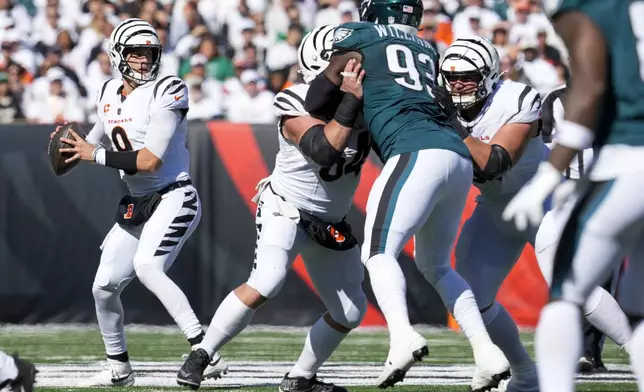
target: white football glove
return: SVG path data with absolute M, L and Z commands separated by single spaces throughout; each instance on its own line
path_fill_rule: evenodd
M 531 181 L 526 184 L 514 197 L 505 208 L 502 216 L 503 220 L 508 221 L 513 220 L 516 227 L 519 231 L 523 231 L 527 229 L 529 225 L 537 228 L 544 216 L 544 204 L 546 200 L 553 192 L 561 182 L 562 178 L 562 174 L 551 164 L 547 161 L 541 163 L 536 174 Z

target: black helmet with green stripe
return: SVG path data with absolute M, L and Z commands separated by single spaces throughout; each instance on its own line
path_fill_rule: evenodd
M 381 24 L 393 24 L 406 25 L 418 29 L 422 19 L 423 13 L 423 5 L 422 0 L 363 0 L 360 9 L 360 20 Z

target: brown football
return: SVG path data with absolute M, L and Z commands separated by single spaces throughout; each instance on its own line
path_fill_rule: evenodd
M 49 143 L 48 150 L 50 164 L 54 173 L 58 176 L 62 176 L 71 172 L 79 164 L 80 160 L 76 160 L 70 163 L 65 163 L 65 160 L 73 156 L 73 153 L 61 153 L 59 150 L 64 147 L 73 147 L 67 143 L 63 143 L 60 139 L 63 138 L 74 139 L 69 130 L 71 129 L 84 139 L 86 135 L 81 126 L 75 122 L 71 122 L 62 126 L 60 130 L 54 134 Z

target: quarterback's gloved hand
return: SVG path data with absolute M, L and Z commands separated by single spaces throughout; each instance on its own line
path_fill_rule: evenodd
M 541 163 L 536 174 L 531 181 L 526 184 L 514 197 L 505 208 L 502 215 L 503 220 L 508 221 L 513 220 L 515 225 L 518 230 L 523 231 L 530 225 L 536 227 L 539 225 L 544 215 L 544 204 L 546 200 L 561 183 L 562 179 L 562 174 L 551 164 L 547 161 Z

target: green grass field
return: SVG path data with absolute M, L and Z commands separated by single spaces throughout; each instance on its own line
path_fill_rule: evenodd
M 36 362 L 40 371 L 38 375 L 38 391 L 59 391 L 88 392 L 93 390 L 73 387 L 81 380 L 100 370 L 100 361 L 104 360 L 102 340 L 96 327 L 78 326 L 48 326 L 36 327 L 15 326 L 0 328 L 0 347 L 7 352 L 18 351 L 21 356 Z M 230 363 L 229 373 L 221 380 L 204 382 L 201 389 L 223 391 L 276 391 L 278 383 L 298 356 L 306 333 L 305 329 L 255 327 L 241 334 L 221 351 L 224 359 Z M 419 328 L 430 344 L 430 356 L 410 370 L 404 382 L 392 390 L 401 392 L 466 391 L 473 371 L 471 351 L 462 335 L 450 330 Z M 188 351 L 188 344 L 176 328 L 133 326 L 127 329 L 129 351 L 136 377 L 135 391 L 167 391 L 182 390 L 177 387 L 174 378 L 181 363 L 181 356 Z M 387 353 L 388 339 L 386 331 L 362 329 L 352 332 L 318 374 L 321 379 L 348 387 L 350 391 L 363 392 L 379 390 L 373 386 Z M 610 371 L 606 373 L 579 377 L 578 391 L 637 391 L 632 376 L 628 369 L 628 357 L 611 342 L 607 342 L 604 352 L 604 360 Z M 523 333 L 521 337 L 532 354 L 533 350 L 533 337 L 531 333 Z

